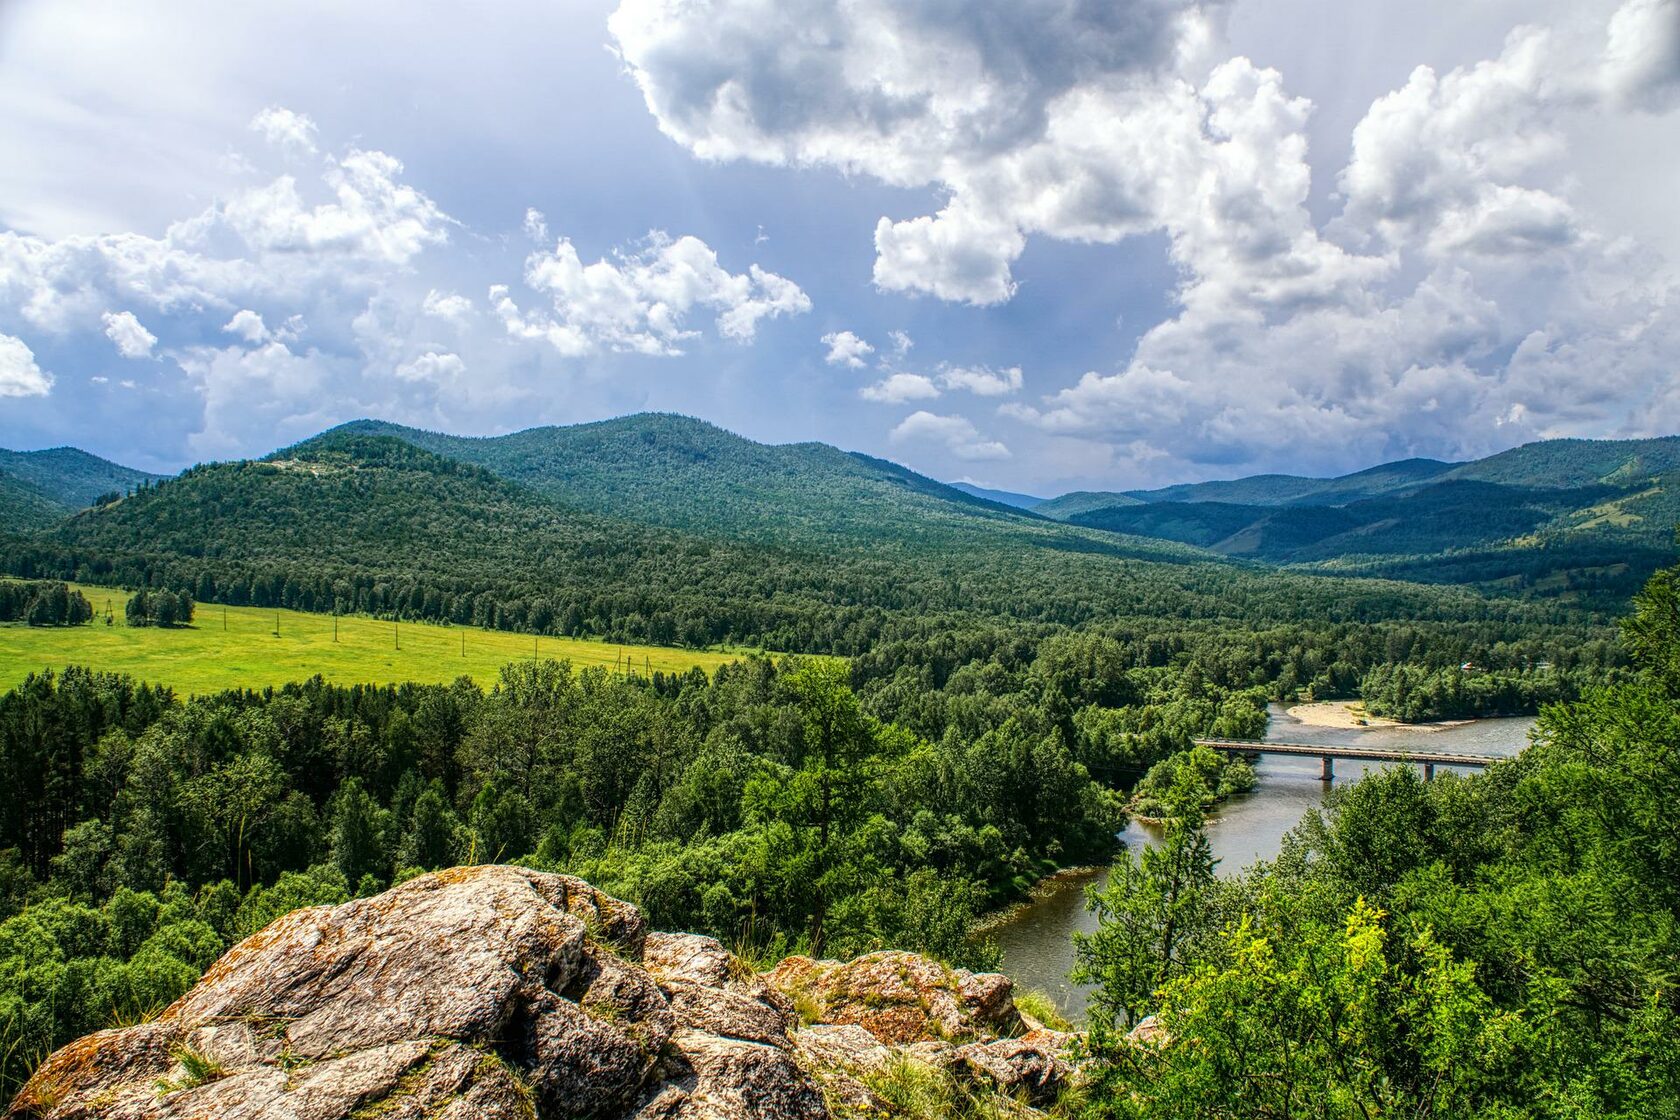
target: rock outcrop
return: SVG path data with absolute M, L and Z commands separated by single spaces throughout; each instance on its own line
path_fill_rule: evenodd
M 882 1107 L 870 1079 L 911 1060 L 972 1086 L 1041 1102 L 1052 1098 L 1075 1072 L 1066 1055 L 1072 1038 L 1023 1024 L 1004 977 L 953 970 L 911 953 L 877 953 L 846 963 L 793 957 L 761 976 L 708 937 L 648 932 L 638 910 L 572 877 L 493 865 L 422 876 L 376 897 L 290 913 L 230 950 L 189 993 L 149 1023 L 91 1034 L 49 1056 L 13 1102 L 7 1118 L 45 1120 L 257 1120 L 629 1118 L 636 1120 L 814 1120 Z

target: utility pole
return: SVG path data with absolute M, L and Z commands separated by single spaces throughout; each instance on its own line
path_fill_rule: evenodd
M 400 620 L 394 617 L 393 622 L 393 631 L 396 650 L 400 651 Z
M 275 619 L 274 636 L 278 638 L 280 635 L 280 613 L 277 609 Z
M 465 657 L 466 653 L 465 646 L 465 632 L 463 630 L 460 636 L 461 642 L 461 656 Z

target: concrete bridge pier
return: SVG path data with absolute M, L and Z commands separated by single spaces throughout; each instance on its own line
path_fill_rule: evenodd
M 1328 783 L 1333 782 L 1334 774 L 1334 757 L 1327 753 L 1321 756 L 1321 781 Z

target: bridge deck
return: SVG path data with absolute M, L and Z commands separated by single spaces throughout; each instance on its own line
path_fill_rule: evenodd
M 1263 753 L 1353 760 L 1410 762 L 1432 765 L 1451 765 L 1477 767 L 1488 766 L 1505 759 L 1501 756 L 1458 754 L 1444 752 L 1416 751 L 1277 742 L 1221 739 L 1196 739 L 1195 744 L 1228 753 Z

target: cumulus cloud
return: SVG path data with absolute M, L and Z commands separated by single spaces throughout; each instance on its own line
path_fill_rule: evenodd
M 272 106 L 262 110 L 250 121 L 250 128 L 261 135 L 269 143 L 298 155 L 311 155 L 317 151 L 317 126 L 308 116 L 284 107 Z
M 221 328 L 223 332 L 236 335 L 253 344 L 268 341 L 270 333 L 260 313 L 250 309 L 241 309 Z
M 455 353 L 429 351 L 396 367 L 393 374 L 400 380 L 415 382 L 441 382 L 460 377 L 466 370 L 465 362 Z
M 954 457 L 967 461 L 991 460 L 1009 458 L 1010 451 L 1003 443 L 982 436 L 971 421 L 961 416 L 935 414 L 922 409 L 911 414 L 892 430 L 890 437 L 894 442 L 926 441 L 939 444 Z
M 220 207 L 216 219 L 232 229 L 248 246 L 260 252 L 341 255 L 392 265 L 406 265 L 425 249 L 446 243 L 451 220 L 427 195 L 401 180 L 403 163 L 386 153 L 353 149 L 341 158 L 330 161 L 322 177 L 336 199 L 311 207 L 304 201 L 292 176 L 283 176 L 265 187 L 239 194 Z
M 866 366 L 868 357 L 875 352 L 875 347 L 849 330 L 827 333 L 821 337 L 820 341 L 829 348 L 825 360 L 829 364 L 860 368 Z
M 940 396 L 940 390 L 931 379 L 923 375 L 905 372 L 896 372 L 875 383 L 860 390 L 860 395 L 863 399 L 880 403 L 896 404 L 916 400 L 936 398 Z
M 996 370 L 983 366 L 973 367 L 945 366 L 939 372 L 939 383 L 944 389 L 965 391 L 981 396 L 992 397 L 1008 395 L 1019 391 L 1024 383 L 1021 367 L 1012 367 Z
M 53 377 L 39 368 L 32 351 L 20 338 L 0 333 L 0 397 L 16 397 L 43 396 L 49 393 L 53 384 Z
M 655 230 L 639 248 L 585 265 L 571 241 L 562 237 L 552 252 L 536 252 L 527 259 L 524 280 L 528 287 L 551 298 L 552 313 L 521 311 L 505 284 L 490 290 L 490 303 L 513 337 L 546 340 L 564 355 L 577 356 L 601 349 L 664 356 L 682 354 L 682 344 L 700 335 L 687 324 L 691 313 L 701 308 L 714 313 L 717 333 L 736 342 L 751 342 L 762 319 L 809 312 L 812 302 L 796 283 L 753 264 L 745 274 L 730 273 L 720 265 L 716 252 L 698 237 L 673 237 Z
M 942 193 L 937 212 L 876 223 L 876 286 L 984 306 L 1015 296 L 1014 264 L 1033 235 L 1102 245 L 1160 232 L 1180 277 L 1175 314 L 1145 333 L 1128 359 L 1037 402 L 1005 404 L 1003 414 L 1064 439 L 1102 442 L 1124 461 L 1182 473 L 1187 464 L 1474 454 L 1544 435 L 1648 431 L 1680 361 L 1675 270 L 1633 242 L 1607 234 L 1577 199 L 1564 121 L 1572 114 L 1672 110 L 1680 84 L 1680 0 L 1623 0 L 1550 27 L 1517 27 L 1494 58 L 1442 72 L 1420 66 L 1359 121 L 1327 223 L 1313 216 L 1307 135 L 1314 104 L 1288 90 L 1284 75 L 1240 57 L 1218 60 L 1218 10 L 1162 1 L 1090 5 L 1040 0 L 980 4 L 930 27 L 937 5 L 875 0 L 769 6 L 754 0 L 624 0 L 609 24 L 660 129 L 701 157 L 832 168 Z M 929 387 L 1009 394 L 1019 382 L 943 372 Z M 1073 30 L 1102 25 L 1088 43 Z
M 156 337 L 142 325 L 132 311 L 107 312 L 102 315 L 105 336 L 114 344 L 120 356 L 129 359 L 138 359 L 150 357 L 157 341 Z
M 1629 0 L 1611 17 L 1599 76 L 1609 97 L 1621 105 L 1657 112 L 1673 108 L 1680 99 L 1680 0 Z
M 426 315 L 449 321 L 458 322 L 465 320 L 472 314 L 474 304 L 470 298 L 451 292 L 441 292 L 435 288 L 428 291 L 422 302 L 422 308 Z

